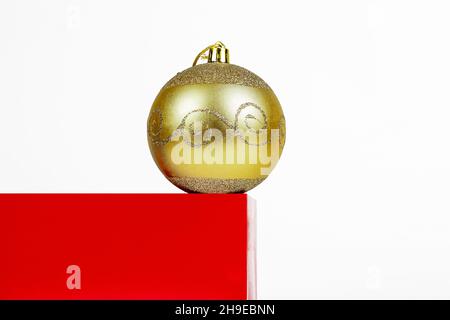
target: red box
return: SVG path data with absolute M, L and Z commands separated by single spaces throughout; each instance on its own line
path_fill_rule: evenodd
M 255 266 L 255 215 L 254 202 L 245 194 L 216 195 L 196 194 L 0 194 L 0 299 L 256 299 Z

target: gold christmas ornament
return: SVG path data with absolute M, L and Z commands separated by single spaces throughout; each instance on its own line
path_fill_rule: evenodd
M 276 96 L 269 86 L 258 76 L 246 69 L 229 63 L 229 51 L 220 41 L 202 50 L 196 57 L 192 67 L 180 72 L 165 84 L 154 101 L 147 121 L 148 141 L 152 156 L 162 173 L 176 186 L 188 192 L 207 193 L 232 193 L 245 192 L 253 188 L 264 180 L 276 164 L 281 154 L 285 140 L 285 120 L 281 106 Z M 202 59 L 206 59 L 207 63 L 197 64 Z

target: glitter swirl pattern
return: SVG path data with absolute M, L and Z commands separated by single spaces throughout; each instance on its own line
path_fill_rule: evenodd
M 270 139 L 268 136 L 263 142 L 251 143 L 245 132 L 249 131 L 255 133 L 268 127 L 267 116 L 263 109 L 255 103 L 250 102 L 246 102 L 239 107 L 234 117 L 234 121 L 232 122 L 219 112 L 210 108 L 200 108 L 192 110 L 186 114 L 172 134 L 164 138 L 160 136 L 164 124 L 164 120 L 160 108 L 155 108 L 151 113 L 148 120 L 148 133 L 152 143 L 156 145 L 164 145 L 168 143 L 177 135 L 187 129 L 191 136 L 195 135 L 193 123 L 189 121 L 192 115 L 205 115 L 213 117 L 222 123 L 226 128 L 234 130 L 237 136 L 248 145 L 262 146 L 268 143 Z M 193 147 L 198 147 L 191 138 L 189 143 Z M 212 142 L 210 139 L 209 141 L 202 141 L 201 145 L 206 145 Z M 209 129 L 209 123 L 206 123 L 206 130 Z M 251 122 L 257 126 L 252 126 L 250 123 Z M 280 120 L 280 126 L 283 124 Z M 244 114 L 243 119 L 241 114 Z

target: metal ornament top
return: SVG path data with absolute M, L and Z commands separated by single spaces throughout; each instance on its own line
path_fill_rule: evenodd
M 199 60 L 207 60 L 208 63 L 216 62 L 221 63 L 229 63 L 229 51 L 223 43 L 219 41 L 216 42 L 216 43 L 207 47 L 200 52 L 196 57 L 194 61 L 192 66 L 196 66 Z

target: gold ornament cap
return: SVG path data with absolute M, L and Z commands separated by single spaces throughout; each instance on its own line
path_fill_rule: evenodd
M 223 43 L 219 41 L 216 42 L 216 43 L 207 47 L 198 54 L 193 63 L 193 67 L 194 65 L 195 67 L 200 59 L 205 60 L 209 63 L 215 62 L 222 63 L 229 63 L 229 51 Z

